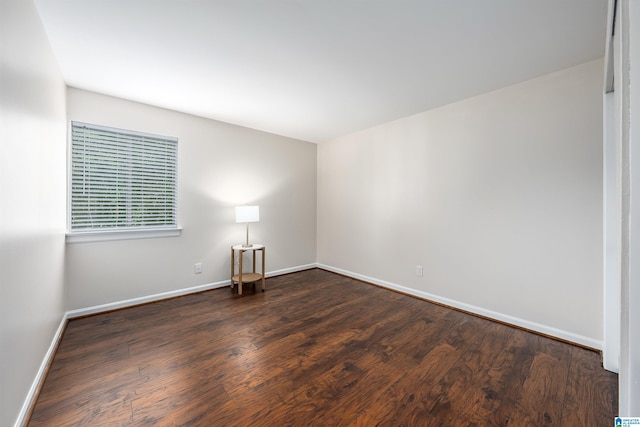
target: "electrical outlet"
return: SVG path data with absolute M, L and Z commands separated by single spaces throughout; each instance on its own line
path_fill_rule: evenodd
M 199 274 L 202 273 L 202 263 L 197 263 L 195 264 L 194 265 L 194 272 L 195 274 Z
M 416 266 L 416 275 L 422 277 L 423 275 L 423 267 L 421 266 Z

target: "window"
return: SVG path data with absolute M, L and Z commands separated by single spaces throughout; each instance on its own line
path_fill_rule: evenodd
M 148 237 L 156 237 L 148 231 L 174 231 L 160 235 L 178 235 L 176 207 L 177 138 L 153 135 L 77 122 L 71 122 L 71 137 L 69 234 L 68 240 L 95 240 Z M 75 238 L 79 236 L 93 236 L 88 239 Z

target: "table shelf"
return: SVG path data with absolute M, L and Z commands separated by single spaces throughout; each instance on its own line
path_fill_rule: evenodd
M 261 290 L 265 292 L 265 246 L 260 244 L 254 244 L 251 246 L 235 245 L 231 247 L 231 277 L 230 284 L 232 291 L 236 283 L 238 284 L 238 294 L 243 295 L 243 283 L 254 283 L 260 281 L 261 283 Z M 243 254 L 248 251 L 251 251 L 253 255 L 253 272 L 243 272 Z M 256 251 L 261 251 L 262 256 L 261 273 L 256 272 Z M 235 258 L 237 252 L 239 259 L 238 273 L 236 275 Z

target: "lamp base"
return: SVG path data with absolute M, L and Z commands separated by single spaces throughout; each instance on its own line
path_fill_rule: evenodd
M 253 247 L 253 244 L 242 244 L 242 247 L 247 248 Z

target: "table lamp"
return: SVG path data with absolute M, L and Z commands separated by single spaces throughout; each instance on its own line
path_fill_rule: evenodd
M 246 247 L 251 247 L 254 245 L 249 243 L 249 228 L 248 224 L 251 222 L 259 222 L 259 206 L 236 206 L 235 209 L 235 213 L 236 223 L 246 223 L 246 243 L 241 246 Z

